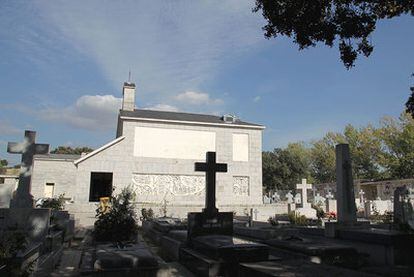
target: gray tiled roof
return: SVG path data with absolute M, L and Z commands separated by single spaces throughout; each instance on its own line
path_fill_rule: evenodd
M 42 155 L 35 155 L 34 158 L 46 159 L 59 160 L 76 160 L 80 158 L 81 156 L 82 155 L 72 154 L 46 154 Z
M 179 112 L 159 111 L 155 110 L 135 109 L 134 111 L 130 111 L 120 110 L 120 116 L 140 118 L 153 119 L 167 120 L 180 121 L 185 121 L 205 123 L 222 124 L 229 124 L 242 125 L 254 127 L 264 127 L 263 125 L 255 124 L 242 121 L 237 119 L 234 123 L 225 122 L 222 116 L 208 115 L 203 114 L 185 113 Z

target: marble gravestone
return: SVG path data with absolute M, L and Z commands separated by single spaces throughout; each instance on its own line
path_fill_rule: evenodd
M 216 172 L 227 172 L 227 164 L 220 164 L 216 163 L 216 152 L 207 152 L 206 163 L 195 163 L 195 171 L 202 171 L 206 172 L 206 197 L 205 208 L 200 213 L 189 213 L 188 216 L 187 242 L 192 250 L 183 250 L 184 263 L 191 261 L 196 257 L 200 258 L 198 254 L 194 254 L 194 250 L 215 260 L 227 263 L 231 263 L 245 261 L 258 261 L 267 259 L 269 251 L 267 246 L 241 239 L 237 239 L 233 237 L 233 212 L 219 212 L 215 204 L 215 194 L 216 180 L 215 176 Z
M 308 203 L 307 198 L 307 191 L 308 189 L 312 189 L 312 184 L 308 184 L 306 179 L 302 179 L 302 183 L 296 185 L 297 189 L 303 190 L 302 191 L 302 207 L 295 210 L 295 212 L 299 214 L 299 215 L 303 215 L 307 217 L 308 218 L 315 218 L 317 217 L 316 212 L 316 210 L 311 207 L 311 203 Z
M 216 152 L 207 152 L 206 163 L 201 163 L 199 162 L 195 163 L 195 171 L 202 171 L 206 172 L 206 190 L 205 207 L 201 213 L 188 213 L 188 238 L 191 243 L 193 237 L 203 235 L 210 235 L 214 234 L 221 235 L 233 235 L 232 223 L 233 223 L 233 212 L 218 212 L 216 205 L 216 199 L 215 195 L 216 185 L 216 172 L 227 172 L 227 164 L 216 163 Z

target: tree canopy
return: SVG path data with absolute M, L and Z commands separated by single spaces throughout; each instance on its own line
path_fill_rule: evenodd
M 261 12 L 267 23 L 263 28 L 266 38 L 276 37 L 280 35 L 289 37 L 293 37 L 295 43 L 298 44 L 300 50 L 323 43 L 331 48 L 337 42 L 340 54 L 340 57 L 346 68 L 352 68 L 359 54 L 367 57 L 371 54 L 374 48 L 370 39 L 371 33 L 375 30 L 377 21 L 383 19 L 388 19 L 405 14 L 409 14 L 414 15 L 414 0 L 401 0 L 397 1 L 393 0 L 376 1 L 360 0 L 256 0 L 254 12 Z
M 87 147 L 79 147 L 73 148 L 69 146 L 59 146 L 50 152 L 50 153 L 55 154 L 75 154 L 79 155 L 83 153 L 88 153 L 93 151 L 94 149 Z
M 398 119 L 390 117 L 384 117 L 376 127 L 369 125 L 357 128 L 348 124 L 341 133 L 328 132 L 324 137 L 309 144 L 297 143 L 290 144 L 284 149 L 277 148 L 272 151 L 263 151 L 263 182 L 265 190 L 284 189 L 293 189 L 295 184 L 299 183 L 301 178 L 308 178 L 311 182 L 322 183 L 335 182 L 335 145 L 339 143 L 349 143 L 351 153 L 354 178 L 367 180 L 401 179 L 414 177 L 414 119 L 407 113 L 403 113 Z

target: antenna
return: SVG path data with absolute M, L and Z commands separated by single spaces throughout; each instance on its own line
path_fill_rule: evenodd
M 131 83 L 131 69 L 129 69 L 128 83 Z

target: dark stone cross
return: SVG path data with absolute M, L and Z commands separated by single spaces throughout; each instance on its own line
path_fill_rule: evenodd
M 33 156 L 36 154 L 47 154 L 49 151 L 49 144 L 39 144 L 35 143 L 36 132 L 26 130 L 24 142 L 18 143 L 13 142 L 9 142 L 7 150 L 8 153 L 18 154 L 22 154 L 20 171 L 18 187 L 15 195 L 10 203 L 10 208 L 33 208 L 33 197 L 30 193 L 31 187 L 31 179 L 33 160 Z
M 216 189 L 216 172 L 227 172 L 227 164 L 221 163 L 216 163 L 216 152 L 206 152 L 206 163 L 196 162 L 195 165 L 195 171 L 202 171 L 206 172 L 206 192 L 205 207 L 203 210 L 204 213 L 210 214 L 214 214 L 218 213 L 218 209 L 216 207 L 216 197 L 215 193 Z

